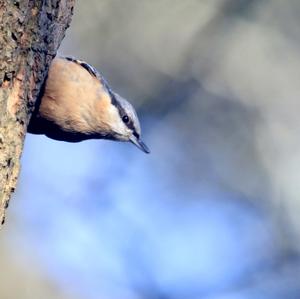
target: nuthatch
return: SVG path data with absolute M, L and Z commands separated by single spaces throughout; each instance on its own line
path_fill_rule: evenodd
M 129 102 L 111 90 L 105 79 L 93 67 L 82 61 L 67 57 L 66 58 L 56 57 L 52 62 L 41 94 L 39 107 L 34 111 L 28 127 L 28 132 L 35 134 L 44 134 L 52 139 L 70 142 L 77 142 L 89 139 L 107 139 L 119 141 L 130 141 L 143 151 L 149 154 L 149 150 L 140 138 L 141 132 L 139 121 L 134 108 Z

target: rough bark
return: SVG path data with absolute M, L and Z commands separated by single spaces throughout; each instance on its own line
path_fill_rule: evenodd
M 27 126 L 31 114 L 34 108 L 36 99 L 48 70 L 50 62 L 56 54 L 58 48 L 70 23 L 75 0 L 0 0 L 0 223 L 3 224 L 5 219 L 5 210 L 8 206 L 10 196 L 15 189 L 20 168 L 20 158 Z

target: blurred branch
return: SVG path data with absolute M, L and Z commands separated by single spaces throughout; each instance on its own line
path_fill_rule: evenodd
M 20 166 L 20 160 L 26 128 L 38 94 L 48 70 L 49 64 L 55 55 L 58 48 L 70 23 L 75 0 L 59 0 L 45 1 L 31 0 L 27 1 L 23 0 L 8 1 L 0 0 L 0 223 L 4 224 L 5 213 L 11 194 L 15 189 Z

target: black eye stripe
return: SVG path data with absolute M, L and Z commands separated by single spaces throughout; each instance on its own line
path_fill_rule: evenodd
M 134 129 L 133 134 L 138 140 L 140 137 L 140 136 Z
M 126 113 L 126 112 L 120 104 L 116 98 L 113 92 L 109 89 L 108 90 L 108 91 L 110 95 L 112 103 L 118 110 L 120 116 L 123 121 L 128 128 L 134 132 L 136 131 L 134 125 L 133 121 L 132 120 Z M 128 118 L 128 121 L 126 122 L 125 123 L 123 119 L 125 116 L 129 117 Z
M 133 131 L 135 131 L 135 129 L 132 121 L 130 119 L 129 122 L 125 123 L 127 127 Z

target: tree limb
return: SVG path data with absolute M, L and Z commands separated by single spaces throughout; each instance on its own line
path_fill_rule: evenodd
M 5 210 L 8 205 L 11 194 L 15 189 L 20 168 L 20 161 L 27 125 L 35 105 L 36 99 L 47 74 L 49 66 L 52 61 L 70 23 L 75 0 L 0 0 L 0 223 L 3 224 L 5 219 Z

